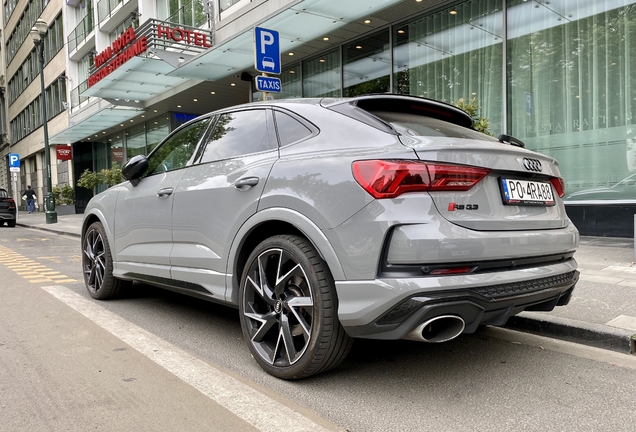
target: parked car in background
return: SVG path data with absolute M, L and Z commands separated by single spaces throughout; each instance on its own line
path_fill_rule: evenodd
M 346 357 L 354 338 L 405 339 L 440 343 L 477 330 L 479 325 L 503 325 L 510 316 L 525 310 L 546 311 L 568 303 L 579 275 L 573 255 L 578 245 L 578 232 L 568 219 L 562 200 L 564 188 L 556 160 L 475 132 L 470 116 L 453 106 L 417 97 L 393 95 L 372 95 L 353 98 L 280 100 L 242 105 L 200 116 L 172 132 L 149 156 L 135 156 L 123 167 L 125 182 L 95 196 L 87 206 L 82 229 L 83 270 L 88 291 L 96 299 L 110 299 L 135 280 L 204 299 L 238 307 L 243 334 L 255 360 L 266 372 L 283 379 L 298 379 L 334 368 Z
M 0 187 L 0 226 L 6 223 L 10 227 L 16 227 L 16 204 L 13 198 L 11 198 L 6 189 Z
M 636 174 L 632 174 L 611 186 L 605 186 L 592 188 L 574 192 L 566 196 L 564 200 L 569 202 L 572 201 L 608 200 L 633 200 L 636 195 Z

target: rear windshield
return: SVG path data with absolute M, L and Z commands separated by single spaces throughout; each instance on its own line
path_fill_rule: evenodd
M 8 196 L 8 194 L 6 190 L 2 189 L 0 189 L 0 198 L 7 198 Z
M 400 135 L 411 136 L 443 137 L 498 141 L 494 138 L 479 132 L 441 120 L 421 115 L 405 113 L 382 111 L 371 111 L 372 114 L 389 123 L 393 126 Z

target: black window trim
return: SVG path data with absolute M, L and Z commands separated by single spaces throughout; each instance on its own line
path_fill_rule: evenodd
M 280 149 L 284 149 L 297 144 L 313 138 L 320 133 L 320 129 L 311 122 L 310 121 L 294 112 L 284 108 L 276 106 L 271 108 L 274 113 L 273 116 L 276 138 Z M 281 142 L 280 136 L 278 130 L 278 126 L 276 122 L 276 117 L 275 112 L 278 111 L 282 113 L 288 115 L 298 121 L 310 130 L 311 134 L 306 137 L 299 140 L 283 146 Z

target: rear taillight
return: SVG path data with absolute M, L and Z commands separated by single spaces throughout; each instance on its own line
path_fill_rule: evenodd
M 14 199 L 10 198 L 6 199 L 5 202 L 9 203 L 9 205 L 8 209 L 10 210 L 15 209 L 15 203 Z
M 565 194 L 565 184 L 563 179 L 561 178 L 556 177 L 552 177 L 551 176 L 550 181 L 554 188 L 558 196 L 562 199 Z
M 470 189 L 488 174 L 490 170 L 485 168 L 473 167 L 407 160 L 364 160 L 354 162 L 352 166 L 354 177 L 363 188 L 376 199 L 387 198 L 394 198 L 404 193 L 413 192 L 454 191 L 466 191 Z

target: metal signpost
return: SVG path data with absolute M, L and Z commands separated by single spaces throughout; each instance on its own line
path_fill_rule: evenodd
M 256 27 L 254 28 L 255 57 L 255 69 L 263 75 L 256 77 L 256 89 L 263 92 L 263 100 L 270 100 L 274 98 L 267 93 L 278 93 L 282 90 L 280 78 L 270 77 L 266 74 L 280 75 L 281 70 L 280 40 L 278 31 Z
M 14 183 L 13 189 L 14 193 L 14 199 L 16 203 L 16 220 L 18 219 L 19 211 L 20 196 L 20 192 L 18 188 L 18 179 L 17 175 L 20 171 L 20 158 L 19 154 L 11 153 L 8 155 L 9 163 L 9 169 L 12 174 L 12 179 Z

